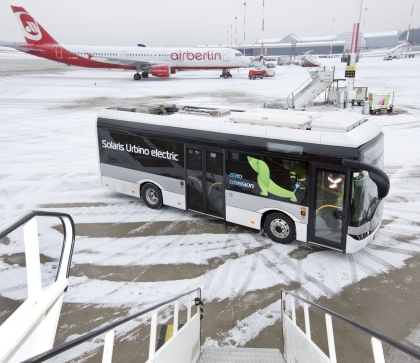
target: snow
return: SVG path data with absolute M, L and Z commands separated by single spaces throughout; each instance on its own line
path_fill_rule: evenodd
M 71 277 L 69 289 L 64 298 L 65 303 L 93 304 L 116 307 L 124 305 L 134 310 L 162 299 L 201 286 L 206 302 L 225 300 L 249 292 L 297 282 L 302 283 L 297 292 L 312 299 L 324 296 L 334 297 L 346 286 L 367 277 L 401 268 L 412 254 L 419 252 L 420 194 L 418 130 L 420 125 L 420 92 L 418 86 L 420 74 L 420 57 L 386 62 L 374 57 L 362 59 L 357 66 L 356 86 L 369 86 L 371 92 L 395 92 L 395 106 L 409 113 L 391 116 L 371 117 L 383 127 L 386 143 L 385 168 L 391 179 L 391 190 L 385 204 L 384 217 L 388 222 L 371 245 L 350 257 L 330 250 L 317 250 L 300 261 L 290 255 L 299 248 L 298 244 L 278 245 L 250 231 L 236 234 L 196 233 L 185 235 L 146 236 L 132 237 L 128 234 L 122 238 L 77 236 L 73 261 L 74 265 L 87 264 L 94 266 L 151 266 L 161 264 L 186 264 L 205 265 L 213 258 L 225 259 L 222 264 L 196 278 L 149 282 L 135 281 L 111 281 L 86 277 Z M 180 72 L 168 79 L 152 78 L 138 82 L 132 81 L 132 72 L 72 68 L 59 73 L 15 75 L 0 78 L 0 166 L 0 225 L 27 210 L 40 209 L 49 204 L 64 205 L 50 210 L 59 210 L 71 214 L 77 224 L 112 223 L 116 226 L 130 222 L 181 221 L 207 221 L 193 213 L 167 208 L 155 211 L 146 208 L 140 201 L 105 190 L 99 182 L 95 136 L 95 116 L 102 108 L 118 105 L 158 101 L 208 106 L 231 106 L 235 108 L 251 108 L 286 97 L 309 77 L 306 69 L 294 66 L 277 67 L 276 77 L 259 81 L 248 81 L 246 69 L 233 72 L 234 78 L 229 80 L 220 79 L 218 71 Z M 232 330 L 221 333 L 220 342 L 208 340 L 209 345 L 243 345 L 264 329 L 280 320 L 279 303 L 275 302 L 262 312 L 256 312 L 238 322 Z M 25 268 L 6 263 L 4 257 L 22 251 L 18 236 L 12 235 L 10 244 L 0 244 L 1 296 L 16 300 L 26 297 Z M 46 256 L 55 258 L 62 235 L 50 227 L 54 224 L 40 219 L 41 251 Z M 38 62 L 30 56 L 1 48 L 0 59 L 25 59 Z M 56 263 L 48 262 L 43 265 L 44 284 L 53 280 Z M 345 65 L 337 59 L 321 59 L 328 65 L 336 66 L 336 78 L 343 78 Z M 322 107 L 311 111 L 343 113 L 347 111 Z M 399 241 L 398 235 L 411 237 L 411 244 Z

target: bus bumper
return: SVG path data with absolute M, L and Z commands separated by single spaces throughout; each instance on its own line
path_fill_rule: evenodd
M 361 240 L 357 240 L 352 237 L 349 235 L 347 235 L 347 240 L 345 253 L 349 253 L 351 254 L 356 252 L 367 246 L 367 244 L 368 244 L 376 238 L 376 235 L 379 229 L 381 224 L 378 224 L 378 225 L 374 231 L 365 238 Z

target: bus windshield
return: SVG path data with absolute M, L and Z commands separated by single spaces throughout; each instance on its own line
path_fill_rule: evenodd
M 351 209 L 351 226 L 360 226 L 367 222 L 375 211 L 379 201 L 377 186 L 376 185 L 369 176 L 368 171 L 363 171 L 359 172 L 354 172 L 353 177 L 353 187 Z M 373 145 L 362 151 L 362 155 L 360 161 L 377 167 L 383 170 L 384 164 L 384 138 L 382 135 Z

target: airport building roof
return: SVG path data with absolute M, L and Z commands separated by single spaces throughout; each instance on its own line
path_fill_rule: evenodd
M 257 39 L 256 44 L 260 44 L 264 41 L 264 44 L 273 44 L 286 43 L 291 44 L 294 40 L 297 43 L 321 42 L 331 41 L 331 39 L 336 40 L 337 36 L 337 35 L 318 36 L 304 37 L 299 37 L 292 33 L 290 33 L 290 34 L 282 38 L 273 38 L 261 39 Z
M 378 32 L 368 33 L 364 33 L 363 37 L 366 38 L 383 37 L 388 37 L 397 36 L 399 35 L 399 31 L 397 30 L 395 31 Z

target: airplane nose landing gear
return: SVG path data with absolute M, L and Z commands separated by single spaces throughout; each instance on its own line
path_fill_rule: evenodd
M 141 75 L 138 73 L 137 72 L 134 76 L 134 80 L 139 81 L 137 80 L 141 80 Z

